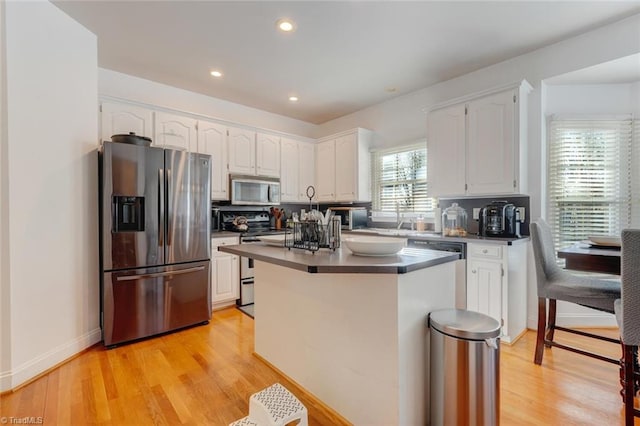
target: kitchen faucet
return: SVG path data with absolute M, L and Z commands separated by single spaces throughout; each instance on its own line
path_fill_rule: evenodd
M 396 202 L 396 222 L 397 228 L 395 229 L 400 229 L 404 222 L 401 218 L 400 207 L 400 203 L 398 202 Z

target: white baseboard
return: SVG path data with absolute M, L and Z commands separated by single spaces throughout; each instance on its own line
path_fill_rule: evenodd
M 591 314 L 587 313 L 583 314 L 579 313 L 557 313 L 556 321 L 557 325 L 568 327 L 585 328 L 604 328 L 617 327 L 617 323 L 614 315 L 605 313 L 599 314 Z M 537 318 L 530 318 L 528 320 L 528 328 L 535 330 L 537 329 Z
M 0 372 L 0 392 L 11 390 L 32 379 L 38 375 L 70 358 L 101 340 L 101 329 L 97 328 L 89 332 L 72 340 L 50 350 L 8 371 Z

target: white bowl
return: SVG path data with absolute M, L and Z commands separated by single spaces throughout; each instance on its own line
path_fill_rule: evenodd
M 406 246 L 406 239 L 383 237 L 361 236 L 355 236 L 351 237 L 343 238 L 342 241 L 346 246 L 354 255 L 367 256 L 386 256 L 396 254 Z
M 598 236 L 588 236 L 589 241 L 594 245 L 607 246 L 621 246 L 621 238 L 618 236 L 608 236 L 600 235 Z

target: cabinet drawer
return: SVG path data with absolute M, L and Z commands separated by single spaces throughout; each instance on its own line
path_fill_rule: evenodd
M 468 257 L 475 257 L 491 259 L 502 259 L 502 246 L 496 245 L 484 245 L 468 244 Z
M 239 244 L 239 240 L 238 237 L 223 237 L 221 238 L 212 238 L 212 252 L 217 252 L 217 248 L 218 246 L 229 245 L 235 245 Z

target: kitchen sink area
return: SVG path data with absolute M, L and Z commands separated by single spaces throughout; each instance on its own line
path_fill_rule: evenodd
M 392 236 L 415 237 L 440 237 L 443 235 L 439 232 L 431 231 L 418 231 L 406 229 L 380 228 L 363 228 L 361 229 L 353 230 L 352 232 L 362 233 L 366 233 L 385 236 Z

